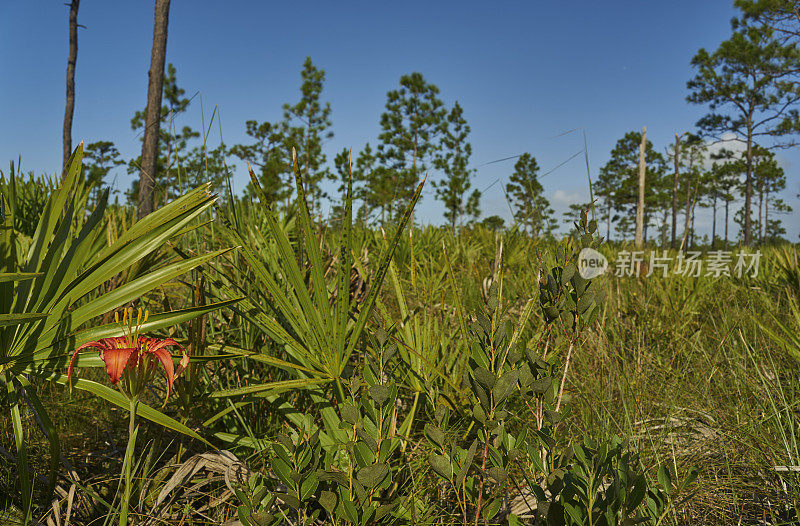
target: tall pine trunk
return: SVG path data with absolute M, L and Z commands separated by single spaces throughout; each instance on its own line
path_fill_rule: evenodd
M 761 242 L 768 242 L 769 238 L 769 230 L 768 232 L 769 224 L 768 216 L 769 200 L 769 187 L 767 187 L 765 191 L 764 206 L 764 235 Z
M 714 194 L 712 208 L 713 212 L 712 219 L 712 232 L 711 245 L 712 251 L 715 247 L 716 235 L 716 227 L 717 205 L 717 196 Z
M 684 225 L 684 231 L 680 248 L 683 249 L 685 244 L 689 241 L 690 224 L 691 214 L 691 182 L 690 178 L 693 169 L 691 153 L 690 151 L 689 166 L 689 170 L 687 174 L 687 180 L 686 184 L 687 188 L 686 197 L 685 220 Z
M 753 161 L 752 143 L 753 137 L 752 116 L 748 114 L 747 136 L 746 147 L 747 145 L 746 156 L 746 178 L 744 216 L 744 246 L 751 246 L 751 204 L 753 187 L 752 183 Z
M 638 197 L 636 211 L 635 245 L 637 249 L 642 247 L 643 242 L 644 224 L 645 189 L 646 167 L 646 160 L 645 156 L 646 146 L 646 127 L 643 127 L 642 134 L 642 141 L 640 145 L 638 173 Z
M 678 190 L 680 154 L 680 139 L 677 133 L 675 135 L 674 162 L 674 171 L 672 197 L 672 221 L 671 244 L 671 248 L 675 249 L 676 245 L 677 214 L 678 208 Z
M 142 161 L 139 182 L 138 218 L 142 218 L 152 212 L 154 208 L 154 191 L 158 151 L 159 131 L 167 36 L 170 0 L 155 0 L 155 6 L 153 40 L 148 88 L 145 128 L 142 152 Z
M 727 198 L 725 201 L 725 233 L 724 235 L 725 237 L 724 247 L 727 251 L 728 245 L 728 233 L 729 211 L 729 204 L 730 202 Z
M 63 152 L 62 173 L 66 174 L 66 165 L 72 152 L 72 139 L 71 134 L 74 111 L 75 99 L 75 72 L 77 57 L 78 46 L 77 35 L 78 26 L 77 19 L 80 0 L 72 0 L 70 4 L 69 21 L 69 50 L 66 83 L 66 104 L 64 121 L 63 126 Z
M 764 238 L 764 224 L 762 220 L 762 215 L 764 200 L 764 194 L 760 184 L 758 191 L 759 195 L 758 212 L 758 230 L 757 237 L 759 243 L 762 243 Z

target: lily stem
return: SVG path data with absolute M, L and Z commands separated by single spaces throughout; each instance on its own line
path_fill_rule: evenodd
M 129 437 L 125 455 L 123 468 L 125 481 L 124 495 L 121 504 L 119 526 L 127 526 L 128 522 L 128 513 L 130 497 L 132 486 L 132 467 L 136 437 L 138 431 L 138 427 L 135 421 L 136 410 L 138 403 L 138 396 L 133 395 L 130 399 L 129 432 Z

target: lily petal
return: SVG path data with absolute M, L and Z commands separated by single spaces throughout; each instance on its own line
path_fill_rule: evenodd
M 185 352 L 184 347 L 172 338 L 163 339 L 147 338 L 140 337 L 140 348 L 142 348 L 141 344 L 142 340 L 146 340 L 146 346 L 145 348 L 147 352 L 153 352 L 161 349 L 165 347 L 171 346 L 178 347 L 181 351 Z
M 166 346 L 162 346 L 155 351 L 151 350 L 147 350 L 146 352 L 153 355 L 160 360 L 162 365 L 164 368 L 164 372 L 167 382 L 167 400 L 169 397 L 173 384 L 175 375 L 174 372 L 174 366 L 171 354 L 164 348 Z
M 111 349 L 106 349 L 101 356 L 106 365 L 107 373 L 112 384 L 116 385 L 121 377 L 126 367 L 131 356 L 135 349 L 127 348 L 115 348 Z
M 72 355 L 70 361 L 68 368 L 68 383 L 71 390 L 71 379 L 74 365 L 76 361 L 78 354 L 83 350 L 89 348 L 94 348 L 98 349 L 101 354 L 109 347 L 103 345 L 102 340 L 98 341 L 93 341 L 82 345 L 75 350 Z

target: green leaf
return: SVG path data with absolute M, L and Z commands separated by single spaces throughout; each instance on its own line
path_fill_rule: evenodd
M 511 370 L 505 372 L 498 380 L 492 391 L 494 397 L 494 401 L 496 405 L 500 404 L 512 393 L 516 386 L 519 376 L 519 370 Z
M 360 311 L 355 325 L 353 328 L 347 348 L 343 356 L 343 360 L 347 360 L 351 354 L 366 324 L 379 293 L 395 250 L 399 242 L 401 236 L 411 217 L 414 208 L 421 194 L 426 179 L 423 179 L 415 191 L 400 220 L 396 231 L 390 242 L 388 247 L 383 253 L 376 273 L 366 300 L 363 305 Z M 346 363 L 341 363 L 343 368 Z
M 321 506 L 327 511 L 329 515 L 333 515 L 336 507 L 337 502 L 337 498 L 336 494 L 332 492 L 327 490 L 323 490 L 320 495 L 318 501 Z
M 341 414 L 343 420 L 351 424 L 355 425 L 361 420 L 361 416 L 358 410 L 355 406 L 350 403 L 345 403 L 340 406 L 340 410 Z
M 144 333 L 153 332 L 185 323 L 210 312 L 235 305 L 242 299 L 238 298 L 195 307 L 182 309 L 150 315 L 147 322 L 142 323 L 140 331 Z M 120 335 L 120 326 L 116 323 L 110 323 L 74 332 L 68 337 L 77 346 L 87 342 Z
M 327 378 L 301 378 L 301 379 L 277 381 L 267 383 L 250 385 L 242 387 L 215 391 L 208 395 L 212 398 L 223 398 L 251 394 L 275 394 L 289 390 L 301 388 L 308 388 L 332 381 Z
M 562 420 L 563 416 L 560 412 L 549 410 L 545 410 L 544 415 L 545 419 L 552 425 L 554 425 Z
M 658 470 L 657 474 L 657 478 L 659 483 L 665 491 L 668 495 L 671 492 L 672 486 L 671 476 L 667 467 L 662 465 Z
M 15 390 L 9 378 L 9 373 L 5 373 L 4 379 L 10 400 L 11 419 L 13 429 L 15 448 L 17 456 L 17 468 L 20 484 L 23 510 L 26 524 L 30 521 L 33 493 L 33 489 L 29 471 L 27 442 L 20 412 L 19 394 Z
M 52 422 L 38 395 L 33 387 L 24 376 L 18 376 L 17 379 L 25 390 L 28 401 L 35 410 L 38 416 L 50 446 L 50 471 L 48 487 L 45 495 L 52 495 L 55 488 L 60 462 L 60 442 L 57 429 Z
M 498 497 L 493 500 L 486 506 L 482 510 L 481 515 L 487 520 L 492 520 L 498 512 L 503 501 L 503 497 Z
M 71 314 L 72 323 L 77 327 L 94 317 L 119 307 L 155 288 L 219 256 L 228 252 L 233 249 L 224 249 L 193 258 L 172 263 L 142 276 L 97 297 L 74 310 Z
M 290 465 L 281 458 L 273 457 L 270 461 L 270 465 L 281 482 L 287 486 L 291 486 L 293 483 L 291 476 L 292 471 Z
M 493 466 L 487 469 L 487 473 L 496 483 L 500 484 L 504 484 L 507 479 L 507 474 L 506 470 L 501 467 L 497 466 Z
M 445 436 L 442 430 L 437 426 L 433 424 L 429 423 L 425 425 L 424 431 L 426 435 L 433 443 L 442 448 L 444 447 L 445 443 Z
M 0 273 L 0 283 L 13 281 L 16 282 L 30 280 L 38 277 L 43 274 L 40 272 L 19 272 L 17 273 Z
M 463 485 L 465 481 L 477 451 L 478 444 L 478 440 L 474 439 L 469 449 L 467 450 L 456 478 L 456 483 L 459 487 Z
M 542 377 L 538 378 L 531 384 L 530 389 L 534 392 L 538 394 L 543 394 L 551 388 L 553 381 L 551 377 Z
M 300 500 L 296 497 L 292 495 L 284 493 L 276 493 L 277 498 L 281 500 L 291 507 L 295 509 L 295 510 L 299 510 L 301 506 Z
M 369 388 L 370 395 L 373 400 L 380 406 L 384 404 L 389 397 L 389 388 L 384 385 L 374 385 Z
M 449 460 L 445 457 L 441 455 L 432 455 L 428 460 L 429 464 L 435 473 L 445 480 L 450 481 L 452 480 L 453 472 L 452 466 Z
M 478 367 L 473 371 L 473 375 L 475 379 L 486 391 L 490 391 L 494 387 L 496 380 L 495 375 L 483 367 Z
M 389 466 L 384 463 L 378 463 L 359 469 L 356 475 L 357 480 L 369 488 L 374 488 L 381 484 L 388 475 L 389 473 Z
M 48 313 L 12 313 L 10 314 L 0 314 L 0 327 L 6 326 L 28 324 L 48 317 Z

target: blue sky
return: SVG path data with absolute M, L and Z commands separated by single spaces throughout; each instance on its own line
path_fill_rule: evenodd
M 344 147 L 358 151 L 367 141 L 375 144 L 387 91 L 396 88 L 400 76 L 417 70 L 438 87 L 448 106 L 458 99 L 472 128 L 473 164 L 478 170 L 473 185 L 484 192 L 483 215 L 511 216 L 501 189 L 515 162 L 485 163 L 530 151 L 537 159 L 544 174 L 584 148 L 582 132 L 558 136 L 577 127 L 586 131 L 591 174 L 594 178 L 618 138 L 646 124 L 649 137 L 662 152 L 676 133 L 691 130 L 706 108 L 686 104 L 686 82 L 693 74 L 688 61 L 701 46 L 711 50 L 730 35 L 731 0 L 626 1 L 520 2 L 265 2 L 172 0 L 166 60 L 176 65 L 179 83 L 190 95 L 201 92 L 175 124 L 201 128 L 200 98 L 207 118 L 218 107 L 225 144 L 246 143 L 245 120 L 279 120 L 283 103 L 298 99 L 301 64 L 307 55 L 328 74 L 322 96 L 331 103 L 334 137 L 324 147 L 330 161 Z M 64 112 L 68 9 L 61 1 L 9 0 L 0 5 L 0 16 L 6 23 L 0 37 L 0 65 L 4 74 L 0 87 L 0 167 L 21 155 L 23 169 L 54 174 L 61 160 L 61 132 Z M 133 113 L 145 105 L 153 20 L 153 1 L 82 1 L 79 15 L 80 29 L 73 141 L 113 140 L 125 159 L 137 156 L 140 150 L 139 140 L 129 126 Z M 588 197 L 584 157 L 580 155 L 541 179 L 548 197 L 558 212 Z M 798 210 L 800 152 L 790 150 L 779 153 L 788 181 L 784 199 Z M 442 208 L 428 187 L 417 218 L 425 222 L 442 223 Z M 791 239 L 797 240 L 800 224 L 799 214 L 783 218 Z M 118 187 L 128 187 L 131 178 L 122 168 L 116 172 Z M 696 222 L 701 232 L 710 231 L 710 217 L 703 213 Z M 247 177 L 238 165 L 233 182 L 241 189 Z M 211 146 L 220 143 L 219 129 L 215 125 L 209 138 Z

